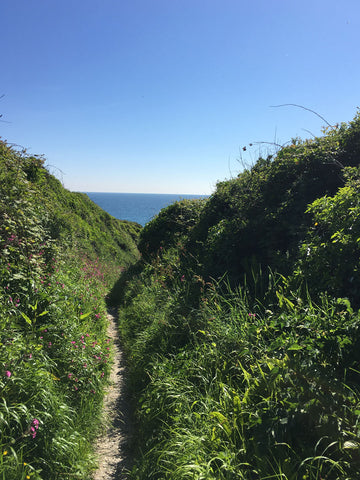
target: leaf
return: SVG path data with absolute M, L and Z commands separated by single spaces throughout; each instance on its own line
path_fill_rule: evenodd
M 292 344 L 287 350 L 292 351 L 297 351 L 303 349 L 304 347 L 296 343 Z
M 90 315 L 91 315 L 91 312 L 87 312 L 87 313 L 80 315 L 80 319 L 82 320 L 86 318 Z
M 221 427 L 225 432 L 228 436 L 230 436 L 232 432 L 227 419 L 224 415 L 219 412 L 212 412 L 210 413 L 211 417 L 215 417 L 218 420 Z
M 346 449 L 355 449 L 359 448 L 359 443 L 354 441 L 346 441 L 345 440 L 343 448 L 344 447 Z
M 31 320 L 25 313 L 21 312 L 20 313 L 25 320 L 30 326 L 32 325 L 32 321 Z

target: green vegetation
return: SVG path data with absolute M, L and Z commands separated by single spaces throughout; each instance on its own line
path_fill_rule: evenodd
M 95 465 L 92 449 L 92 442 L 99 429 L 102 398 L 108 375 L 111 346 L 106 334 L 107 326 L 105 296 L 122 270 L 138 258 L 136 243 L 140 226 L 127 222 L 120 222 L 104 212 L 83 195 L 68 192 L 44 167 L 43 159 L 17 151 L 0 141 L 0 406 L 0 479 L 5 480 L 43 479 L 48 480 L 77 478 L 88 479 Z
M 207 201 L 180 202 L 166 209 L 142 230 L 139 245 L 143 257 L 119 279 L 110 296 L 111 302 L 120 304 L 120 329 L 128 356 L 132 390 L 136 407 L 137 435 L 136 464 L 132 472 L 132 479 L 149 479 L 341 480 L 358 478 L 360 469 L 360 368 L 359 260 L 360 256 L 360 114 L 352 122 L 326 129 L 323 137 L 304 141 L 296 139 L 273 156 L 259 161 L 236 178 L 219 183 L 215 192 Z
M 243 172 L 236 178 L 218 183 L 215 193 L 207 200 L 178 202 L 165 209 L 143 229 L 132 222 L 120 222 L 101 210 L 83 194 L 67 192 L 45 168 L 43 159 L 19 152 L 0 141 L 0 368 L 0 480 L 25 480 L 89 479 L 96 464 L 91 446 L 101 423 L 101 405 L 111 358 L 111 341 L 106 335 L 106 303 L 120 306 L 120 329 L 129 364 L 130 386 L 134 401 L 136 421 L 134 479 L 346 480 L 358 478 L 360 467 L 360 301 L 360 114 L 352 122 L 327 129 L 322 137 L 304 141 L 298 139 Z

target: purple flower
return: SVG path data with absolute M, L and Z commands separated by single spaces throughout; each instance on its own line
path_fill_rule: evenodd
M 7 370 L 6 372 L 5 370 L 5 373 L 6 377 L 10 378 L 12 374 L 11 372 Z
M 31 423 L 31 425 L 29 431 L 30 436 L 34 439 L 36 437 L 37 431 L 39 427 L 39 420 L 35 418 L 34 418 Z

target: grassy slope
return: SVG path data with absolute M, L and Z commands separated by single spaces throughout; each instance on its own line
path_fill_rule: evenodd
M 136 244 L 140 226 L 129 222 L 120 222 L 104 212 L 84 195 L 67 192 L 44 168 L 42 159 L 17 152 L 0 141 L 0 407 L 0 478 L 8 480 L 76 478 L 88 479 L 94 464 L 91 444 L 100 421 L 100 410 L 104 388 L 109 371 L 109 340 L 106 336 L 106 310 L 104 298 L 121 271 L 139 257 Z
M 219 183 L 216 191 L 207 202 L 182 202 L 166 209 L 143 229 L 139 245 L 144 258 L 120 279 L 111 296 L 121 302 L 121 330 L 128 353 L 137 408 L 139 451 L 133 478 L 140 479 L 325 479 L 356 479 L 360 468 L 359 398 L 359 304 L 360 172 L 360 115 L 352 122 L 329 129 L 323 137 L 304 142 L 296 141 L 279 151 L 274 158 L 262 159 L 235 179 Z

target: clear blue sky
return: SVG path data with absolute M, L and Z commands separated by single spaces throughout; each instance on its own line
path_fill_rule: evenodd
M 242 168 L 242 163 L 251 164 L 259 154 L 259 145 L 242 152 L 242 146 L 259 141 L 284 143 L 293 137 L 310 137 L 304 128 L 319 136 L 324 123 L 315 115 L 295 107 L 270 108 L 274 104 L 296 103 L 316 111 L 332 124 L 353 119 L 360 101 L 360 0 L 109 0 L 0 0 L 1 49 L 0 111 L 3 115 L 0 130 L 1 139 L 26 147 L 29 153 L 44 155 L 50 168 L 70 190 L 93 191 L 206 194 L 213 192 L 216 181 L 235 176 Z

